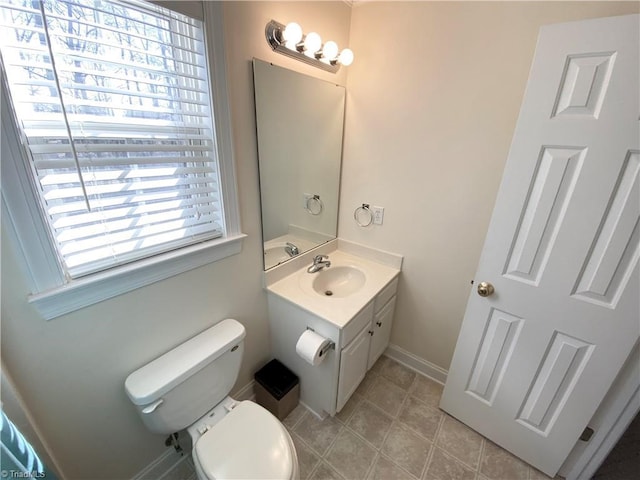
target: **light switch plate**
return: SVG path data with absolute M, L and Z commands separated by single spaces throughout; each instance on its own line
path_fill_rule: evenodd
M 373 214 L 373 223 L 377 225 L 381 225 L 383 224 L 384 212 L 384 207 L 375 206 L 371 206 L 371 210 Z

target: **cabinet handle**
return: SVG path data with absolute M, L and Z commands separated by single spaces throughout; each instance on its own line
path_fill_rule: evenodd
M 374 335 L 374 331 L 370 330 L 368 332 L 372 337 Z
M 380 327 L 382 326 L 382 322 L 377 322 L 375 323 L 379 326 L 377 327 Z

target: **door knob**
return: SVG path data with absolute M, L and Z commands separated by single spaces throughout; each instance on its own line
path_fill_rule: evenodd
M 483 297 L 487 297 L 493 294 L 495 290 L 494 289 L 493 285 L 487 282 L 482 282 L 478 284 L 477 291 L 479 295 Z

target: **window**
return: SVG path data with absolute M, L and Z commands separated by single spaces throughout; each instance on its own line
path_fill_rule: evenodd
M 0 26 L 2 61 L 15 121 L 23 150 L 17 154 L 24 163 L 23 174 L 29 177 L 31 192 L 37 199 L 48 246 L 53 251 L 59 278 L 36 290 L 33 301 L 55 295 L 57 287 L 82 286 L 140 268 L 168 260 L 215 246 L 240 237 L 231 154 L 220 39 L 208 39 L 202 21 L 139 0 L 13 0 L 0 4 Z M 220 18 L 219 6 L 205 5 L 210 17 Z M 214 50 L 211 83 L 206 44 Z M 170 274 L 200 265 L 201 259 L 184 268 L 172 266 Z M 9 212 L 15 224 L 21 223 L 19 215 Z M 214 25 L 213 34 L 221 35 L 221 28 Z M 152 281 L 159 279 L 155 270 Z

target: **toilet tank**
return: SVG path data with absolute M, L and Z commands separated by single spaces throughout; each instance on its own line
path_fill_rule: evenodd
M 230 392 L 238 376 L 244 349 L 245 327 L 234 319 L 225 319 L 130 374 L 125 381 L 125 391 L 136 407 L 146 427 L 154 433 L 172 433 L 184 429 L 192 424 L 226 397 Z

